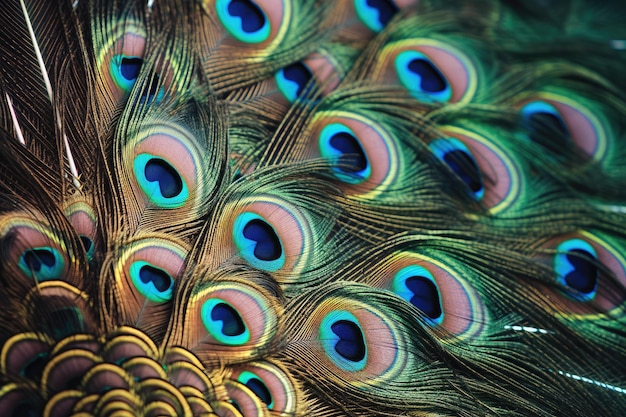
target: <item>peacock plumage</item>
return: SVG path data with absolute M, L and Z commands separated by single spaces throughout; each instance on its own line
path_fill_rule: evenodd
M 9 0 L 0 9 L 0 416 L 233 416 L 626 416 L 626 91 L 624 50 L 626 6 L 613 2 L 531 0 L 337 0 Z

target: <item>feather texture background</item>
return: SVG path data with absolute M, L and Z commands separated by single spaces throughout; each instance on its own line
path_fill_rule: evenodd
M 70 1 L 10 0 L 0 11 L 0 311 L 0 414 L 4 416 L 588 416 L 626 415 L 626 189 L 624 52 L 619 47 L 626 8 L 616 2 L 599 5 L 588 1 L 234 0 Z

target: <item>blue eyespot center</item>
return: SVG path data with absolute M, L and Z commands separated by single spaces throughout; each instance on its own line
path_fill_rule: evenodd
M 110 73 L 113 80 L 119 88 L 126 92 L 130 91 L 135 83 L 142 65 L 144 61 L 141 58 L 133 56 L 128 56 L 120 54 L 113 57 L 110 63 Z
M 480 172 L 473 157 L 463 150 L 453 150 L 444 154 L 444 161 L 468 186 L 475 194 L 483 189 Z
M 327 356 L 332 360 L 335 365 L 344 370 L 352 372 L 360 371 L 364 369 L 367 363 L 368 350 L 364 333 L 358 320 L 353 314 L 347 311 L 339 310 L 335 310 L 328 313 L 322 320 L 320 324 L 320 339 L 324 350 Z
M 165 198 L 171 198 L 179 195 L 182 191 L 183 186 L 181 177 L 178 173 L 172 166 L 162 159 L 156 158 L 152 158 L 146 163 L 145 170 L 145 175 L 147 180 L 153 182 L 158 182 L 161 193 Z
M 420 81 L 419 88 L 424 91 L 434 93 L 443 91 L 447 87 L 447 83 L 445 79 L 438 69 L 428 60 L 424 59 L 414 59 L 408 64 L 408 69 L 420 77 Z
M 59 339 L 66 337 L 79 332 L 85 331 L 84 320 L 82 315 L 79 309 L 75 307 L 62 307 L 46 314 L 45 325 L 48 329 L 48 333 Z
M 240 17 L 242 24 L 242 28 L 245 32 L 252 33 L 261 29 L 265 23 L 265 18 L 264 13 L 260 10 L 256 4 L 249 0 L 232 0 L 228 6 L 228 10 L 231 16 Z
M 339 339 L 336 343 L 334 348 L 337 353 L 349 361 L 356 362 L 362 361 L 365 357 L 366 352 L 364 336 L 359 326 L 354 322 L 347 320 L 339 320 L 331 325 L 331 330 Z
M 392 282 L 392 291 L 399 296 L 409 302 L 427 316 L 433 324 L 440 324 L 443 320 L 444 315 L 439 288 L 432 274 L 424 266 L 410 265 L 403 268 L 396 273 Z
M 36 247 L 24 251 L 21 256 L 18 265 L 23 272 L 28 276 L 41 281 L 60 278 L 63 271 L 65 262 L 59 251 L 51 247 Z
M 216 0 L 216 10 L 218 17 L 228 32 L 238 40 L 249 43 L 257 43 L 262 42 L 268 38 L 270 33 L 270 27 L 268 18 L 260 7 L 251 0 Z
M 208 332 L 219 342 L 228 345 L 233 346 L 242 345 L 250 340 L 250 333 L 244 321 L 237 310 L 227 302 L 218 298 L 211 298 L 204 302 L 201 311 L 201 315 L 203 323 Z
M 372 31 L 379 32 L 386 26 L 391 19 L 399 10 L 392 0 L 354 0 L 355 8 L 358 16 L 363 23 Z
M 251 378 L 244 384 L 249 388 L 258 396 L 261 401 L 267 405 L 271 404 L 273 402 L 271 394 L 269 390 L 265 384 L 261 380 L 257 378 Z
M 175 168 L 162 158 L 145 153 L 136 156 L 134 164 L 134 169 L 137 180 L 142 189 L 149 199 L 158 206 L 165 208 L 176 208 L 182 206 L 188 197 L 188 188 L 181 176 Z
M 481 172 L 476 161 L 468 148 L 461 142 L 452 138 L 439 139 L 431 143 L 430 146 L 434 153 L 467 185 L 476 199 L 480 200 L 484 194 L 484 187 Z
M 543 112 L 539 113 L 536 113 L 530 116 L 530 123 L 534 131 L 551 131 L 556 133 L 562 136 L 568 136 L 568 132 L 566 127 L 562 119 L 553 114 Z
M 431 60 L 425 54 L 412 50 L 399 53 L 395 60 L 395 66 L 398 77 L 401 83 L 413 96 L 419 100 L 429 102 L 429 101 L 444 102 L 449 101 L 452 97 L 452 89 L 446 78 Z
M 558 111 L 553 105 L 543 101 L 535 101 L 527 104 L 521 109 L 522 114 L 524 118 L 524 124 L 529 136 L 531 140 L 538 142 L 543 138 L 561 139 L 563 144 L 570 138 L 570 133 L 562 117 Z
M 280 240 L 272 227 L 264 221 L 260 219 L 253 219 L 246 224 L 243 229 L 243 236 L 257 243 L 254 249 L 254 255 L 259 259 L 266 261 L 274 261 L 278 259 L 282 256 L 282 246 Z
M 230 305 L 223 303 L 219 303 L 213 307 L 211 314 L 211 319 L 215 321 L 223 321 L 222 334 L 229 336 L 238 336 L 244 333 L 245 327 L 243 321 L 237 312 Z
M 330 145 L 341 153 L 338 166 L 337 168 L 343 172 L 353 174 L 366 170 L 368 162 L 364 152 L 357 139 L 352 135 L 346 132 L 341 132 L 333 135 L 330 140 Z
M 46 268 L 54 267 L 56 261 L 55 257 L 53 253 L 50 249 L 46 248 L 40 249 L 32 249 L 25 252 L 23 256 L 26 264 L 31 267 L 33 271 L 38 272 L 40 271 L 42 267 Z
M 297 62 L 278 71 L 275 77 L 276 82 L 278 87 L 281 92 L 289 102 L 293 102 L 298 97 L 302 94 L 304 88 L 309 82 L 313 76 L 308 67 L 301 62 Z
M 92 260 L 94 255 L 95 251 L 94 243 L 92 239 L 86 236 L 82 235 L 79 236 L 79 237 L 83 246 L 86 255 L 88 260 Z
M 256 374 L 249 371 L 242 371 L 237 380 L 247 386 L 262 402 L 266 404 L 268 409 L 271 410 L 274 408 L 274 400 L 272 395 L 269 389 L 262 379 L 257 376 Z
M 574 249 L 569 251 L 566 255 L 568 262 L 573 266 L 573 271 L 569 273 L 565 276 L 565 282 L 571 287 L 584 294 L 589 294 L 596 288 L 599 275 L 598 267 L 593 263 L 595 260 L 592 254 L 582 249 Z
M 334 166 L 333 170 L 335 174 L 341 181 L 352 184 L 361 183 L 371 175 L 371 166 L 366 154 L 360 142 L 354 133 L 345 125 L 338 123 L 332 123 L 322 129 L 319 139 L 319 146 L 321 155 L 331 161 Z
M 414 276 L 406 279 L 406 286 L 414 295 L 409 299 L 410 303 L 416 307 L 430 318 L 433 319 L 437 319 L 442 315 L 441 303 L 438 290 L 434 282 L 427 278 L 419 276 Z
M 169 301 L 173 295 L 174 281 L 172 277 L 164 270 L 154 266 L 144 261 L 135 261 L 130 267 L 130 272 L 131 280 L 138 291 L 151 301 L 161 303 Z
M 555 256 L 554 263 L 559 283 L 573 290 L 569 295 L 580 301 L 588 301 L 594 298 L 597 291 L 599 280 L 599 268 L 597 264 L 598 260 L 595 250 L 589 243 L 581 239 L 571 239 L 561 243 L 556 250 L 560 252 Z
M 120 69 L 121 74 L 126 80 L 133 81 L 137 78 L 140 70 L 143 63 L 143 59 L 136 57 L 130 57 L 122 56 L 121 60 Z
M 93 248 L 93 240 L 87 236 L 81 235 L 79 237 L 83 245 L 85 252 L 90 252 Z
M 140 271 L 139 273 L 141 281 L 145 284 L 152 283 L 157 290 L 157 291 L 162 292 L 166 291 L 171 285 L 171 277 L 166 272 L 161 269 L 157 268 L 148 265 L 144 265 L 140 267 Z
M 141 90 L 141 96 L 139 100 L 140 103 L 145 104 L 157 103 L 160 102 L 164 95 L 164 88 L 161 84 L 161 79 L 159 75 L 155 73 L 152 73 L 149 80 L 149 85 Z
M 275 271 L 279 269 L 284 265 L 285 259 L 285 254 L 282 241 L 272 226 L 265 219 L 253 212 L 244 212 L 237 217 L 233 225 L 233 236 L 234 242 L 240 254 L 247 262 L 253 266 L 266 271 Z

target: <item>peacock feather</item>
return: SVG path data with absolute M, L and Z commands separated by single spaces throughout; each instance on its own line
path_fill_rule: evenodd
M 7 0 L 0 14 L 0 416 L 215 416 L 626 416 L 626 83 L 623 78 L 626 6 L 613 2 L 531 0 L 338 0 Z

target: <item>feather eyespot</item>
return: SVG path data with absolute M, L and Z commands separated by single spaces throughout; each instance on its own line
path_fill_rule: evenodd
M 225 380 L 224 385 L 230 398 L 229 403 L 237 410 L 236 414 L 226 412 L 220 416 L 259 416 L 267 415 L 267 409 L 262 401 L 258 396 L 256 392 L 252 391 L 248 386 L 237 381 L 229 380 Z
M 367 362 L 367 348 L 364 333 L 358 320 L 354 315 L 346 311 L 332 311 L 321 320 L 320 327 L 320 338 L 323 347 L 328 357 L 332 359 L 334 363 L 342 369 L 353 372 L 362 370 L 365 366 Z
M 287 414 L 294 413 L 296 404 L 296 397 L 295 388 L 292 381 L 283 371 L 273 364 L 264 362 L 255 362 L 235 368 L 229 378 L 238 381 L 246 386 L 267 406 L 268 410 Z
M 230 352 L 235 356 L 241 353 L 241 349 L 252 349 L 260 347 L 268 343 L 273 337 L 277 329 L 277 312 L 268 299 L 268 295 L 256 286 L 233 281 L 211 285 L 200 290 L 192 300 L 193 310 L 198 316 L 196 332 L 192 336 L 210 345 L 209 351 L 223 358 Z
M 428 39 L 411 39 L 387 45 L 382 51 L 380 58 L 379 74 L 374 77 L 380 77 L 390 83 L 402 85 L 415 99 L 424 102 L 465 102 L 471 100 L 476 91 L 477 82 L 476 69 L 468 57 L 453 46 L 439 41 Z
M 115 271 L 116 280 L 123 293 L 129 292 L 128 297 L 136 301 L 137 314 L 146 301 L 156 304 L 163 304 L 169 302 L 172 298 L 176 280 L 183 269 L 187 250 L 177 243 L 158 238 L 147 237 L 130 243 L 118 261 Z M 129 309 L 133 309 L 130 302 Z
M 185 65 L 180 62 L 184 60 L 184 56 L 180 57 L 172 56 L 171 59 L 166 58 L 156 59 L 151 57 L 144 60 L 140 64 L 138 60 L 132 60 L 128 59 L 124 61 L 125 67 L 120 68 L 130 76 L 136 76 L 133 87 L 137 94 L 132 99 L 144 106 L 160 103 L 166 95 L 176 95 L 177 88 L 184 87 L 186 80 Z
M 469 189 L 476 200 L 482 199 L 484 192 L 484 187 L 481 172 L 474 157 L 468 148 L 459 140 L 452 138 L 441 138 L 430 143 L 429 145 L 434 154 L 448 166 L 465 184 Z
M 443 319 L 443 309 L 441 302 L 440 291 L 433 276 L 424 266 L 411 265 L 403 268 L 395 274 L 392 286 L 392 290 L 398 295 L 420 310 L 435 324 L 440 324 Z
M 234 210 L 231 229 L 235 252 L 252 266 L 266 272 L 291 271 L 304 265 L 308 255 L 306 249 L 311 243 L 311 237 L 310 222 L 300 210 L 281 199 L 262 195 L 255 198 L 254 202 L 242 205 Z
M 322 52 L 316 52 L 311 54 L 304 59 L 288 66 L 280 70 L 276 73 L 274 78 L 278 89 L 287 100 L 288 102 L 292 103 L 306 92 L 305 88 L 313 78 L 317 85 L 323 86 L 322 95 L 325 96 L 332 92 L 339 83 L 341 76 L 341 70 L 332 56 Z
M 587 157 L 598 160 L 602 159 L 607 149 L 607 132 L 604 122 L 582 104 L 571 98 L 556 94 L 543 92 L 523 101 L 518 105 L 528 137 L 535 142 L 542 143 L 548 141 L 558 141 L 557 146 L 567 146 L 572 143 Z
M 163 126 L 150 127 L 138 134 L 136 139 L 129 144 L 127 149 L 131 151 L 133 176 L 140 191 L 145 197 L 146 202 L 155 207 L 166 209 L 178 209 L 184 207 L 192 209 L 201 204 L 201 197 L 202 188 L 205 184 L 203 172 L 200 168 L 201 153 L 194 141 L 190 132 L 178 126 Z
M 23 386 L 17 383 L 7 383 L 3 385 L 3 389 L 0 393 L 0 407 L 5 417 L 37 417 L 43 415 L 43 410 L 44 406 L 39 395 L 34 395 L 29 391 L 25 390 Z
M 138 26 L 133 24 L 129 24 L 125 27 L 117 27 L 113 30 L 122 31 L 117 36 L 110 39 L 108 43 L 103 46 L 97 59 L 105 82 L 108 87 L 110 92 L 115 100 L 119 101 L 130 93 L 136 81 L 143 63 L 143 57 L 146 45 L 146 36 L 144 30 Z
M 149 300 L 157 303 L 170 301 L 173 293 L 174 281 L 170 274 L 164 270 L 144 261 L 134 261 L 131 265 L 129 270 L 131 279 L 136 289 Z
M 371 174 L 371 166 L 363 148 L 352 130 L 344 124 L 337 123 L 333 123 L 325 126 L 320 133 L 319 141 L 320 153 L 327 159 L 334 161 L 335 168 L 334 169 L 335 175 L 343 181 L 352 184 L 357 184 L 369 178 Z
M 269 389 L 261 379 L 257 375 L 252 373 L 248 371 L 243 371 L 239 376 L 238 381 L 247 386 L 250 390 L 256 394 L 263 403 L 265 403 L 269 410 L 273 409 L 274 404 L 274 400 L 271 393 Z
M 66 281 L 50 280 L 41 282 L 22 299 L 22 303 L 37 319 L 34 325 L 37 330 L 56 340 L 62 339 L 70 335 L 92 330 L 93 318 L 90 302 L 88 295 Z
M 292 103 L 306 92 L 305 88 L 313 78 L 318 85 L 323 86 L 322 95 L 326 95 L 333 91 L 340 81 L 340 71 L 333 59 L 330 55 L 316 52 L 311 54 L 304 59 L 288 66 L 280 70 L 275 74 L 274 79 L 278 89 L 288 102 Z
M 32 357 L 20 368 L 19 372 L 20 376 L 22 376 L 28 379 L 34 379 L 38 378 L 41 374 L 49 358 L 49 352 L 41 352 Z
M 277 2 L 265 0 L 217 0 L 215 4 L 217 17 L 229 34 L 239 41 L 250 44 L 258 44 L 275 39 L 283 24 L 287 5 L 282 1 Z
M 10 239 L 11 243 L 9 252 L 5 257 L 3 263 L 17 266 L 23 275 L 30 279 L 38 281 L 65 279 L 71 279 L 67 276 L 70 264 L 67 251 L 59 237 L 53 231 L 40 223 L 18 215 L 10 215 L 0 220 L 0 235 L 1 239 Z
M 422 312 L 425 316 L 427 323 L 433 326 L 439 326 L 458 337 L 474 337 L 482 331 L 487 318 L 486 309 L 479 295 L 469 282 L 464 279 L 449 266 L 430 258 L 409 252 L 398 252 L 390 258 L 382 276 L 378 282 L 381 287 L 389 289 Z
M 305 87 L 309 82 L 313 76 L 312 72 L 304 62 L 296 62 L 278 71 L 275 76 L 276 83 L 279 90 L 288 101 L 292 103 L 302 94 Z
M 248 212 L 244 212 L 238 216 L 235 220 L 233 228 L 234 240 L 239 252 L 251 265 L 263 270 L 274 271 L 283 267 L 285 260 L 285 256 L 282 243 L 274 228 L 262 217 L 254 213 Z
M 581 239 L 570 239 L 563 242 L 556 248 L 557 252 L 554 259 L 554 269 L 557 274 L 558 282 L 567 288 L 573 290 L 569 293 L 573 298 L 583 301 L 587 301 L 593 298 L 597 291 L 599 276 L 599 269 L 597 265 L 598 260 L 596 252 L 592 246 L 587 242 Z
M 147 104 L 158 103 L 162 100 L 165 94 L 165 88 L 159 83 L 161 83 L 159 75 L 153 73 L 148 85 L 141 90 L 141 94 L 139 102 L 143 104 Z
M 448 102 L 452 97 L 452 88 L 445 77 L 433 62 L 423 53 L 416 51 L 404 51 L 397 55 L 395 63 L 397 74 L 402 85 L 416 98 L 422 100 L 426 100 L 430 99 L 437 102 Z
M 334 176 L 345 184 L 345 189 L 352 194 L 356 193 L 363 194 L 383 189 L 392 183 L 398 172 L 398 149 L 392 137 L 380 126 L 368 119 L 357 115 L 340 112 L 333 112 L 332 116 L 324 114 L 317 117 L 314 133 L 317 138 L 319 154 L 331 163 Z
M 529 133 L 529 137 L 537 142 L 539 140 L 537 136 L 541 137 L 542 134 L 554 134 L 558 138 L 566 140 L 570 137 L 569 132 L 560 114 L 554 106 L 547 102 L 543 101 L 532 101 L 527 103 L 520 109 L 521 113 L 525 120 Z
M 398 6 L 391 0 L 354 0 L 354 6 L 358 17 L 368 28 L 374 32 L 380 32 L 387 24 L 391 19 L 399 10 Z
M 439 128 L 439 132 L 448 136 L 432 141 L 429 145 L 434 154 L 452 170 L 456 175 L 467 187 L 468 191 L 473 198 L 483 203 L 493 214 L 509 207 L 518 196 L 521 188 L 521 177 L 518 167 L 508 155 L 494 143 L 481 135 L 462 129 L 450 126 Z
M 136 56 L 127 56 L 122 54 L 118 54 L 113 57 L 110 62 L 110 72 L 112 79 L 119 88 L 125 93 L 129 93 L 132 89 L 139 74 L 139 72 L 143 63 L 143 59 Z
M 582 231 L 577 233 L 555 237 L 542 244 L 542 249 L 554 253 L 551 257 L 544 255 L 537 255 L 546 263 L 552 266 L 555 274 L 555 287 L 548 290 L 553 294 L 556 308 L 563 313 L 588 317 L 603 312 L 613 312 L 623 309 L 623 305 L 626 298 L 626 261 L 621 254 L 623 245 L 599 233 Z
M 82 244 L 85 251 L 86 256 L 89 261 L 93 260 L 93 259 L 95 252 L 95 246 L 94 242 L 91 237 L 84 235 L 79 235 Z
M 397 373 L 402 371 L 408 359 L 405 354 L 405 340 L 401 332 L 386 313 L 374 306 L 344 296 L 336 297 L 331 296 L 320 302 L 307 320 L 306 328 L 310 329 L 304 337 L 319 341 L 319 348 L 313 351 L 326 365 L 330 372 L 357 384 L 366 380 L 372 382 L 379 379 L 393 378 Z
M 216 298 L 211 298 L 202 305 L 201 317 L 205 327 L 211 336 L 218 342 L 227 345 L 238 346 L 247 343 L 250 339 L 250 332 L 237 310 L 228 303 L 222 299 Z
M 80 239 L 87 258 L 88 260 L 92 260 L 95 252 L 95 241 L 97 230 L 97 218 L 91 206 L 81 201 L 77 201 L 67 206 L 64 211 L 66 216 L 76 231 Z
M 33 333 L 21 333 L 11 337 L 4 343 L 0 357 L 0 370 L 7 375 L 17 375 L 31 379 L 38 379 L 42 372 L 49 358 L 50 346 L 51 341 L 44 338 L 40 335 Z
M 179 173 L 165 160 L 154 155 L 143 153 L 136 156 L 134 162 L 134 168 L 137 179 L 142 189 L 147 196 L 160 207 L 169 208 L 176 208 L 182 206 L 186 201 L 189 195 L 188 187 Z
M 31 278 L 41 281 L 61 278 L 65 267 L 64 258 L 56 248 L 46 246 L 42 247 L 36 247 L 25 250 L 20 257 L 19 266 L 24 273 Z

